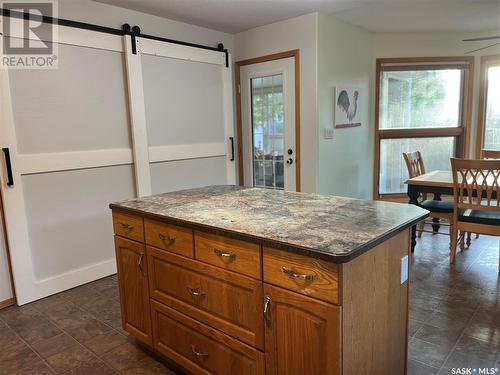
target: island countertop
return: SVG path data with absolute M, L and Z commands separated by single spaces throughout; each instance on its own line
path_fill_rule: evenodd
M 181 224 L 185 224 L 247 240 L 258 240 L 267 245 L 317 258 L 339 263 L 347 262 L 420 221 L 429 215 L 427 211 L 414 205 L 364 200 L 342 197 L 257 188 L 250 188 L 234 186 L 211 186 L 202 188 L 191 189 L 128 200 L 110 204 L 113 209 L 141 215 L 148 218 Z

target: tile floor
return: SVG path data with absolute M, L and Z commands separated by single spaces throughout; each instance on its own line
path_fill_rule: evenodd
M 500 367 L 500 284 L 498 271 L 499 239 L 485 236 L 473 240 L 471 247 L 458 255 L 456 265 L 449 267 L 447 251 L 447 237 L 425 234 L 417 245 L 412 264 L 409 357 L 409 375 L 450 374 L 453 367 L 485 368 Z M 78 374 L 83 375 L 118 374 L 176 374 L 138 346 L 121 328 L 116 275 L 65 292 L 21 307 L 11 307 L 0 311 L 0 374 Z
M 470 248 L 458 253 L 456 263 L 450 267 L 447 246 L 448 236 L 424 234 L 418 243 L 413 257 L 410 298 L 409 375 L 452 374 L 452 368 L 500 368 L 500 280 L 498 267 L 499 261 L 499 237 L 482 236 L 478 239 L 473 239 Z

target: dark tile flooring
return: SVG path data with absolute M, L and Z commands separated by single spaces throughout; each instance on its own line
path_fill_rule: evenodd
M 448 237 L 426 234 L 419 240 L 412 262 L 409 357 L 409 375 L 450 374 L 453 367 L 489 368 L 500 367 L 500 285 L 498 269 L 499 249 L 499 238 L 483 236 L 473 241 L 469 249 L 457 254 L 457 263 L 450 267 L 448 259 Z M 27 305 L 0 310 L 0 374 L 77 374 L 84 375 L 117 374 L 175 374 L 138 345 L 121 328 L 116 275 L 112 276 Z
M 136 344 L 133 339 L 121 329 L 120 309 L 116 275 L 114 275 L 21 307 L 10 307 L 0 311 L 0 375 L 23 374 L 41 375 L 52 374 L 92 375 L 123 374 L 155 374 L 175 374 Z
M 500 368 L 500 302 L 499 249 L 500 237 L 480 236 L 479 240 L 473 238 L 470 248 L 457 252 L 456 264 L 450 266 L 448 251 L 448 236 L 425 234 L 418 242 L 412 261 L 412 268 L 410 298 L 410 320 L 409 359 L 408 366 L 410 375 L 452 374 L 452 368 L 466 368 L 477 369 L 476 375 L 480 368 Z

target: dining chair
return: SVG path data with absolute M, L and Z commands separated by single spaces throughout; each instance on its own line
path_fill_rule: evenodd
M 444 200 L 428 199 L 427 194 L 422 194 L 418 205 L 423 208 L 427 209 L 430 213 L 429 217 L 433 219 L 443 219 L 448 221 L 450 228 L 449 235 L 451 236 L 451 228 L 454 208 L 452 200 Z M 415 152 L 402 153 L 408 170 L 409 177 L 414 178 L 426 173 L 423 159 L 420 151 L 413 151 Z M 420 238 L 423 232 L 446 234 L 446 233 L 425 230 L 425 224 L 438 224 L 435 222 L 430 222 L 423 220 L 418 225 L 417 236 Z M 439 225 L 447 225 L 443 223 L 439 223 Z M 450 247 L 451 245 L 451 237 L 450 238 Z
M 481 159 L 500 159 L 500 150 L 494 150 L 482 149 L 481 152 Z
M 450 262 L 454 263 L 456 255 L 456 251 L 457 239 L 459 231 L 474 232 L 489 235 L 500 236 L 500 160 L 472 160 L 451 158 L 454 188 L 454 208 L 452 230 L 452 245 L 451 249 Z

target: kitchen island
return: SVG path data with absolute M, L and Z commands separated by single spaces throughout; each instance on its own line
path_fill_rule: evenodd
M 408 259 L 410 244 L 410 228 L 428 215 L 427 211 L 411 205 L 263 189 L 228 186 L 213 186 L 134 199 L 112 204 L 123 328 L 143 343 L 193 374 L 309 374 L 313 375 L 406 374 L 408 310 Z

